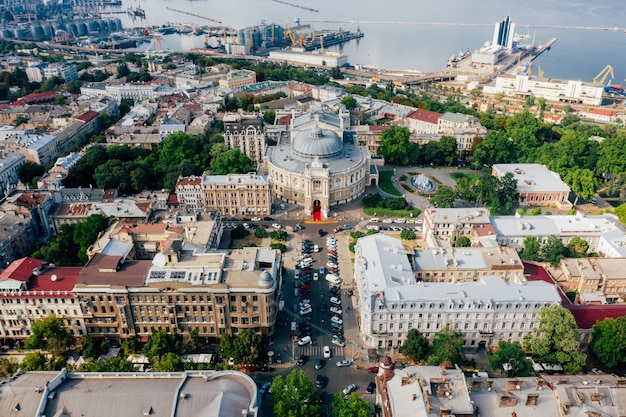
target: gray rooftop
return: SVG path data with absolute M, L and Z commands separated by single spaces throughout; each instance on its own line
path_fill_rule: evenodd
M 517 182 L 517 191 L 522 192 L 570 192 L 569 186 L 563 182 L 558 174 L 548 169 L 545 165 L 537 164 L 494 164 L 493 168 L 498 174 L 498 176 L 502 176 L 508 173 L 512 173 Z

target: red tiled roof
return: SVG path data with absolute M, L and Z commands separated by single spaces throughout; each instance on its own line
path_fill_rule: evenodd
M 438 120 L 441 116 L 441 113 L 420 109 L 419 109 L 414 112 L 408 115 L 407 118 L 418 120 L 434 124 L 438 124 Z
M 591 114 L 595 114 L 599 115 L 613 117 L 617 114 L 609 110 L 599 109 L 593 109 L 588 112 Z
M 25 257 L 14 261 L 0 274 L 0 280 L 11 279 L 23 282 L 27 281 L 33 274 L 33 270 L 37 268 L 43 264 L 43 261 L 33 258 L 29 257 Z
M 171 194 L 168 196 L 167 203 L 170 204 L 179 204 L 178 197 L 176 194 Z
M 88 111 L 80 115 L 75 117 L 75 119 L 81 121 L 85 122 L 85 123 L 90 121 L 97 117 L 98 117 L 99 113 L 91 110 Z
M 40 102 L 49 100 L 50 101 L 54 100 L 58 95 L 59 93 L 55 91 L 47 91 L 40 93 L 32 93 L 22 97 L 11 104 L 14 105 L 22 105 L 32 103 Z

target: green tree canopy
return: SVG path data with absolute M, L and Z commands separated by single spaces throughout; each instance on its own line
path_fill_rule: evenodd
M 582 258 L 587 256 L 587 252 L 589 248 L 589 245 L 587 241 L 577 236 L 571 239 L 566 248 L 567 256 L 572 257 Z
M 72 341 L 72 337 L 70 332 L 67 328 L 63 319 L 52 314 L 40 320 L 35 320 L 31 326 L 31 334 L 24 344 L 25 349 L 42 349 L 47 350 L 55 356 L 64 355 L 70 348 Z
M 531 360 L 526 355 L 521 346 L 518 342 L 508 342 L 501 339 L 498 344 L 498 350 L 489 356 L 489 362 L 491 369 L 495 371 L 504 369 L 508 377 L 521 377 L 533 375 L 533 365 Z
M 408 331 L 406 339 L 400 349 L 400 353 L 408 357 L 415 362 L 420 362 L 428 357 L 429 349 L 429 343 L 427 338 L 420 332 L 417 329 L 413 328 Z
M 254 364 L 258 362 L 261 356 L 263 345 L 263 340 L 260 334 L 256 333 L 251 329 L 245 329 L 239 333 L 233 342 L 233 356 L 237 363 L 248 364 Z
M 570 186 L 572 191 L 576 194 L 576 199 L 573 205 L 576 205 L 580 196 L 587 201 L 590 201 L 596 193 L 599 185 L 599 181 L 595 177 L 593 172 L 589 169 L 574 168 L 568 171 L 563 180 Z
M 42 371 L 47 370 L 47 358 L 41 351 L 29 352 L 31 353 L 26 354 L 24 358 L 20 364 L 20 368 L 24 371 Z
M 464 340 L 461 333 L 452 331 L 447 325 L 445 328 L 437 332 L 433 341 L 430 355 L 428 358 L 428 364 L 437 366 L 446 361 L 450 361 L 454 363 L 458 362 L 461 358 L 461 350 L 464 344 Z
M 346 108 L 346 109 L 351 110 L 356 109 L 357 105 L 357 102 L 355 98 L 351 95 L 347 95 L 343 97 L 342 97 L 340 101 Z
M 244 154 L 238 149 L 231 149 L 217 156 L 211 163 L 211 172 L 215 175 L 238 174 L 244 174 L 250 172 L 252 168 L 252 162 L 249 157 Z
M 318 402 L 321 392 L 315 388 L 314 384 L 308 377 L 304 371 L 300 369 L 295 369 L 289 373 L 286 377 L 278 376 L 274 378 L 271 388 L 272 394 L 274 417 L 319 417 L 319 412 Z
M 537 238 L 534 236 L 527 236 L 524 240 L 523 244 L 523 248 L 519 255 L 521 259 L 526 260 L 535 261 L 539 261 L 540 259 L 539 253 L 540 245 Z
M 332 405 L 332 417 L 372 417 L 374 414 L 371 404 L 366 400 L 362 398 L 356 393 L 350 394 L 345 400 L 342 393 L 336 393 L 333 398 Z
M 593 328 L 593 336 L 591 344 L 591 351 L 606 367 L 614 367 L 620 364 L 626 363 L 626 316 L 615 318 L 606 318 L 596 323 Z
M 523 348 L 541 363 L 554 364 L 561 364 L 566 372 L 575 374 L 580 371 L 586 362 L 586 353 L 580 352 L 579 333 L 577 324 L 570 311 L 559 305 L 555 304 L 548 307 L 541 307 L 538 317 L 539 326 L 533 330 L 533 334 L 525 335 L 523 342 Z
M 144 345 L 143 352 L 145 356 L 149 359 L 152 364 L 156 364 L 161 361 L 163 357 L 169 353 L 173 353 L 179 356 L 182 351 L 182 335 L 178 333 L 169 333 L 164 329 L 160 329 L 149 336 L 148 342 Z
M 459 236 L 456 240 L 454 244 L 455 247 L 471 247 L 471 245 L 472 243 L 470 238 L 466 236 Z
M 553 266 L 556 267 L 565 256 L 567 250 L 563 244 L 560 238 L 556 236 L 549 236 L 547 240 L 543 243 L 539 249 L 539 256 L 541 260 L 549 263 Z
M 430 197 L 430 203 L 434 206 L 438 208 L 450 208 L 454 207 L 454 203 L 457 197 L 457 191 L 453 188 L 449 186 L 444 185 L 442 186 L 438 186 L 434 193 Z
M 394 125 L 383 130 L 381 134 L 380 144 L 378 150 L 379 154 L 384 157 L 386 164 L 408 166 L 413 160 L 417 160 L 419 153 L 419 146 L 409 141 L 410 131 L 407 127 Z

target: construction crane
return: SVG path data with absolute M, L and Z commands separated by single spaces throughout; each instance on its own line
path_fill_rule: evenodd
M 302 29 L 300 26 L 299 33 L 299 45 L 301 49 L 304 45 L 304 34 Z
M 296 40 L 295 36 L 292 31 L 290 25 L 287 23 L 285 27 L 286 28 L 284 34 L 284 40 L 289 39 L 292 45 L 292 47 L 295 47 L 296 45 Z
M 538 61 L 537 66 L 537 72 L 538 77 L 543 78 L 544 76 L 544 72 L 541 68 L 540 65 L 540 61 Z
M 593 82 L 596 83 L 604 84 L 605 81 L 608 75 L 611 75 L 611 79 L 615 78 L 613 67 L 609 64 L 608 64 L 593 78 Z
M 221 21 L 204 16 L 176 9 L 167 6 L 166 9 L 169 10 L 183 14 L 191 16 L 196 17 L 209 21 L 216 23 L 222 23 Z
M 272 0 L 272 1 L 294 7 L 299 8 L 305 10 L 314 12 L 319 13 L 319 10 L 295 4 L 280 0 Z

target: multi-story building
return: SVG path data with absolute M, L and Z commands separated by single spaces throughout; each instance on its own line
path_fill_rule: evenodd
M 586 304 L 606 304 L 621 303 L 626 300 L 626 258 L 566 258 L 561 261 L 559 269 L 552 274 L 558 286 L 565 292 L 570 292 L 576 294 L 575 303 Z
M 187 333 L 194 330 L 204 339 L 216 342 L 222 333 L 234 335 L 245 329 L 251 329 L 269 338 L 274 337 L 282 277 L 282 258 L 279 251 L 259 248 L 247 248 L 226 253 L 183 253 L 180 245 L 173 244 L 150 261 L 124 261 L 123 257 L 96 254 L 81 272 L 74 289 L 79 298 L 85 319 L 85 325 L 89 334 L 114 338 L 124 338 L 135 335 L 145 342 L 153 332 L 163 329 L 169 332 Z
M 14 152 L 10 152 L 0 158 L 0 195 L 4 194 L 4 195 L 8 194 L 8 191 L 14 189 L 19 181 L 19 174 L 21 167 L 26 163 L 26 158 L 22 153 Z
M 343 88 L 325 85 L 321 85 L 319 86 L 313 86 L 311 89 L 311 94 L 314 99 L 323 102 L 340 98 L 346 94 L 346 90 Z
M 0 147 L 3 151 L 10 152 L 19 152 L 24 154 L 27 162 L 43 165 L 54 162 L 59 155 L 58 140 L 56 136 L 45 134 L 35 134 L 17 130 L 15 135 L 6 137 L 0 141 Z
M 56 64 L 50 64 L 43 68 L 44 75 L 47 79 L 55 76 L 62 78 L 67 82 L 69 82 L 78 79 L 77 69 L 75 64 L 61 63 Z
M 5 267 L 15 260 L 28 255 L 33 251 L 36 240 L 33 230 L 31 220 L 28 215 L 17 211 L 0 212 L 0 267 Z
M 439 119 L 442 115 L 440 113 L 427 110 L 419 109 L 409 114 L 405 119 L 405 123 L 412 133 L 421 134 L 437 134 L 439 131 Z
M 230 149 L 238 149 L 244 154 L 249 157 L 254 164 L 258 164 L 262 162 L 262 158 L 265 152 L 266 144 L 264 121 L 259 115 L 255 114 L 248 115 L 236 113 L 237 114 L 227 114 L 223 116 L 224 130 L 224 142 Z
M 46 268 L 41 260 L 27 257 L 12 262 L 0 275 L 0 337 L 12 339 L 27 339 L 31 333 L 32 324 L 36 320 L 40 320 L 52 314 L 62 319 L 75 336 L 82 336 L 86 335 L 82 312 L 73 289 L 82 267 L 60 267 Z
M 438 129 L 438 133 L 445 135 L 452 136 L 455 129 L 468 129 L 480 126 L 480 120 L 475 116 L 459 113 L 446 112 L 437 119 Z
M 490 224 L 490 214 L 488 210 L 484 208 L 432 208 L 424 210 L 423 236 L 430 246 L 436 247 L 440 246 L 439 240 L 447 241 L 453 244 L 459 236 L 470 236 L 475 228 L 479 228 Z
M 191 176 L 189 177 L 179 177 L 177 181 L 175 191 L 179 204 L 187 207 L 191 210 L 196 211 L 201 210 L 204 206 L 205 199 L 203 187 L 203 176 Z
M 519 195 L 519 201 L 521 205 L 555 205 L 560 208 L 572 206 L 568 200 L 570 192 L 570 187 L 562 181 L 558 174 L 548 169 L 545 165 L 539 164 L 494 164 L 492 168 L 492 175 L 496 177 L 500 178 L 510 172 L 517 183 L 517 191 Z
M 418 250 L 414 252 L 412 259 L 414 274 L 417 281 L 440 282 L 465 282 L 478 281 L 484 276 L 496 276 L 506 281 L 524 279 L 524 267 L 516 250 L 512 248 L 490 247 L 479 247 L 475 248 L 443 248 Z
M 219 78 L 218 84 L 220 88 L 236 88 L 252 84 L 256 82 L 256 73 L 253 71 L 241 69 L 229 71 L 225 78 Z
M 461 333 L 467 347 L 493 347 L 501 340 L 510 341 L 520 341 L 537 326 L 536 318 L 541 307 L 560 303 L 561 299 L 554 285 L 543 282 L 523 282 L 518 279 L 505 281 L 498 276 L 482 276 L 479 281 L 463 282 L 426 282 L 416 280 L 404 247 L 399 239 L 380 234 L 375 234 L 358 240 L 355 249 L 355 278 L 359 294 L 359 326 L 364 343 L 372 347 L 383 348 L 401 347 L 410 329 L 415 328 L 432 341 L 436 333 L 448 327 L 453 331 Z
M 176 89 L 172 89 L 160 84 L 147 83 L 135 84 L 111 85 L 105 85 L 102 83 L 90 83 L 81 87 L 81 94 L 99 97 L 111 97 L 115 99 L 118 104 L 123 99 L 129 99 L 135 102 L 139 102 L 146 99 L 159 97 L 177 92 Z
M 224 215 L 269 215 L 271 212 L 271 205 L 272 201 L 270 191 L 270 184 L 267 177 L 258 175 L 253 173 L 249 174 L 207 175 L 202 176 L 203 201 L 205 209 L 214 210 L 218 210 Z

